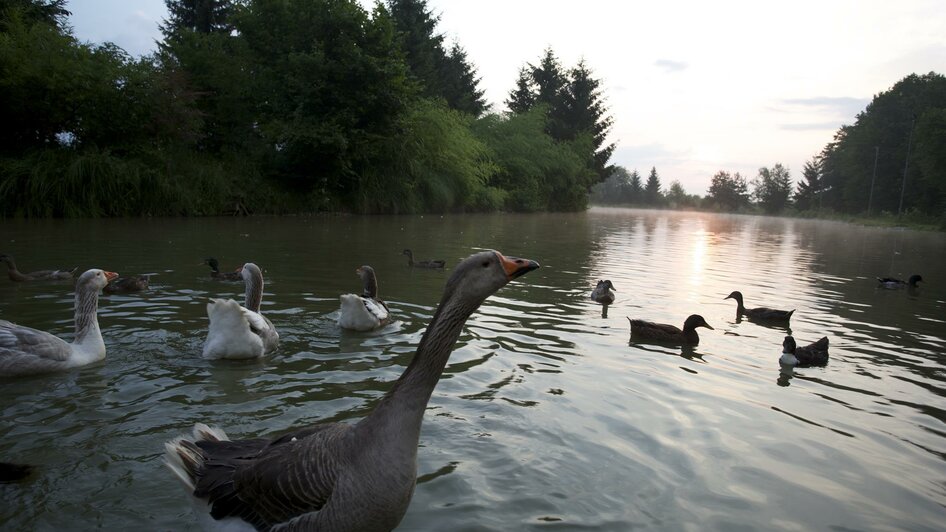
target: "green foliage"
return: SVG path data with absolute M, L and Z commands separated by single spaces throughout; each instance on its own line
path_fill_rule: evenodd
M 748 186 L 746 180 L 738 172 L 733 174 L 723 171 L 719 171 L 713 177 L 706 198 L 706 203 L 720 210 L 730 212 L 734 212 L 749 206 L 749 199 Z
M 828 145 L 821 151 L 824 206 L 846 213 L 859 213 L 867 210 L 874 167 L 875 154 L 878 154 L 872 210 L 898 212 L 901 192 L 904 191 L 904 209 L 916 208 L 925 213 L 934 213 L 942 209 L 946 194 L 937 184 L 944 171 L 937 163 L 929 165 L 930 146 L 937 146 L 937 127 L 919 127 L 927 113 L 932 113 L 930 120 L 935 122 L 938 110 L 946 109 L 946 77 L 932 72 L 924 75 L 911 74 L 898 82 L 889 90 L 878 94 L 858 117 L 853 125 L 843 126 Z M 908 163 L 908 158 L 916 163 L 923 159 L 927 160 L 925 164 Z M 924 153 L 921 157 L 919 150 L 922 144 Z
M 441 212 L 464 210 L 494 210 L 502 206 L 503 195 L 501 191 L 486 185 L 496 168 L 488 161 L 486 145 L 474 136 L 471 130 L 472 119 L 467 115 L 447 108 L 436 100 L 420 100 L 403 115 L 397 126 L 401 134 L 392 136 L 384 141 L 380 160 L 371 166 L 375 169 L 360 176 L 355 208 L 360 212 L 409 213 L 426 211 Z
M 820 207 L 820 196 L 822 191 L 821 166 L 821 161 L 818 157 L 814 157 L 805 163 L 803 170 L 803 176 L 804 180 L 797 183 L 795 192 L 792 198 L 796 208 L 801 211 L 806 211 L 815 208 L 816 205 Z
M 779 213 L 788 205 L 792 187 L 789 170 L 777 162 L 772 169 L 765 167 L 760 168 L 757 176 L 753 181 L 753 196 L 765 212 L 771 214 Z
M 672 208 L 682 209 L 689 208 L 695 208 L 700 206 L 701 200 L 699 196 L 687 194 L 678 180 L 673 180 L 665 197 L 666 203 Z
M 580 210 L 587 207 L 588 190 L 596 179 L 596 175 L 587 167 L 584 156 L 591 144 L 590 137 L 581 137 L 572 142 L 557 142 L 545 133 L 547 111 L 541 106 L 529 112 L 505 117 L 493 113 L 481 119 L 475 124 L 476 135 L 486 142 L 493 162 L 498 169 L 489 184 L 508 193 L 505 206 L 509 210 L 530 212 L 543 210 L 562 211 Z
M 661 183 L 655 167 L 653 166 L 646 183 L 644 187 L 644 201 L 647 205 L 654 206 L 658 206 L 662 204 L 664 199 L 661 190 Z

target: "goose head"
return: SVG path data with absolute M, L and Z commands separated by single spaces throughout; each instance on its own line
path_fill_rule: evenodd
M 97 293 L 103 289 L 109 282 L 117 278 L 118 274 L 114 272 L 106 271 L 99 269 L 90 269 L 79 276 L 76 282 L 76 292 L 88 292 Z
M 698 327 L 702 327 L 714 330 L 705 320 L 701 315 L 693 314 L 686 319 L 684 323 L 684 330 L 694 330 Z
M 237 271 L 239 271 L 244 282 L 248 283 L 253 282 L 254 279 L 262 279 L 262 274 L 260 268 L 254 263 L 246 263 Z
M 372 298 L 377 297 L 378 287 L 377 279 L 374 271 L 372 267 L 367 265 L 363 265 L 356 269 L 355 272 L 363 282 L 364 290 L 363 296 Z
M 539 268 L 539 264 L 532 260 L 513 257 L 506 257 L 497 251 L 489 250 L 474 254 L 458 264 L 446 284 L 443 300 L 456 299 L 477 305 L 512 280 L 528 272 Z

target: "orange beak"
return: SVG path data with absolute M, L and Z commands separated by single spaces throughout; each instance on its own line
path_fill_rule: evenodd
M 119 274 L 115 272 L 106 271 L 102 272 L 104 273 L 108 282 L 110 282 L 120 276 L 119 275 Z
M 532 260 L 513 257 L 506 257 L 497 251 L 496 253 L 503 267 L 508 279 L 511 280 L 516 278 L 540 267 L 540 266 L 537 262 Z

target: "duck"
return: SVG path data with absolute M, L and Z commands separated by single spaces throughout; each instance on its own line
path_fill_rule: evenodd
M 75 288 L 74 318 L 75 330 L 74 340 L 69 343 L 49 333 L 20 325 L 0 319 L 0 376 L 4 377 L 30 375 L 65 370 L 90 364 L 105 359 L 106 349 L 97 319 L 97 310 L 99 294 L 109 281 L 117 277 L 117 273 L 91 268 L 78 277 Z
M 823 337 L 817 341 L 806 346 L 801 347 L 797 347 L 795 339 L 791 335 L 784 337 L 783 346 L 783 351 L 779 359 L 780 364 L 786 366 L 823 366 L 827 364 L 829 353 L 828 354 L 829 341 L 827 337 Z
M 369 531 L 395 529 L 407 510 L 416 484 L 418 443 L 425 410 L 466 321 L 487 298 L 514 279 L 540 267 L 536 261 L 505 256 L 496 251 L 484 251 L 472 255 L 457 265 L 446 283 L 441 300 L 418 345 L 416 353 L 406 369 L 368 415 L 355 423 L 329 422 L 295 428 L 278 437 L 231 440 L 222 429 L 197 422 L 191 434 L 165 442 L 165 464 L 195 498 L 208 503 L 210 515 L 218 520 L 236 516 L 259 530 L 291 529 L 296 530 Z
M 750 320 L 767 321 L 789 321 L 796 309 L 788 311 L 784 310 L 780 310 L 764 307 L 760 307 L 748 309 L 744 306 L 742 293 L 738 291 L 732 291 L 725 299 L 735 299 L 737 303 L 737 316 L 746 315 Z
M 219 262 L 214 257 L 210 257 L 204 260 L 204 264 L 209 266 L 211 269 L 211 277 L 212 279 L 228 281 L 241 281 L 243 278 L 239 269 L 232 272 L 219 272 Z
M 924 281 L 921 275 L 914 274 L 910 276 L 907 282 L 897 278 L 887 277 L 878 277 L 877 280 L 880 286 L 887 289 L 898 289 L 906 287 L 912 288 L 914 289 L 918 287 L 918 283 Z
M 20 481 L 30 476 L 34 472 L 34 467 L 30 465 L 4 462 L 0 462 L 0 483 L 7 483 Z
M 222 359 L 239 360 L 259 358 L 274 351 L 278 346 L 279 336 L 270 320 L 260 313 L 264 283 L 260 268 L 255 263 L 246 263 L 238 270 L 246 285 L 244 307 L 232 299 L 211 299 L 207 306 L 207 312 L 210 322 L 208 334 L 203 347 L 202 356 L 208 359 Z
M 360 331 L 369 331 L 390 323 L 390 313 L 386 304 L 378 298 L 378 285 L 374 269 L 366 264 L 355 270 L 356 274 L 361 278 L 364 284 L 364 290 L 362 295 L 350 294 L 344 294 L 340 296 L 341 308 L 338 323 L 342 328 Z
M 109 294 L 118 294 L 142 291 L 148 288 L 150 280 L 150 276 L 144 275 L 136 275 L 127 277 L 120 277 L 110 282 L 104 287 L 103 292 Z
M 682 330 L 673 325 L 656 323 L 640 320 L 633 320 L 629 317 L 632 338 L 685 345 L 695 345 L 699 343 L 699 338 L 696 328 L 703 327 L 714 330 L 701 315 L 693 314 L 686 319 Z
M 409 249 L 403 249 L 402 254 L 408 256 L 408 265 L 414 268 L 437 269 L 443 269 L 445 266 L 445 260 L 424 260 L 415 262 L 412 251 Z
M 22 282 L 52 280 L 66 280 L 73 279 L 78 268 L 74 268 L 70 270 L 43 270 L 26 273 L 21 272 L 18 270 L 13 256 L 8 254 L 0 254 L 0 261 L 4 262 L 8 268 L 8 275 L 11 281 L 18 282 Z
M 590 297 L 594 301 L 603 305 L 611 305 L 615 300 L 615 294 L 611 291 L 617 291 L 610 280 L 599 280 L 595 288 L 592 292 Z

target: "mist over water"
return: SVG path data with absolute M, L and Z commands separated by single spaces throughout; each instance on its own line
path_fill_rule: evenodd
M 577 214 L 91 220 L 2 222 L 0 251 L 14 255 L 21 270 L 98 267 L 126 274 L 154 273 L 147 293 L 101 296 L 98 316 L 109 355 L 103 363 L 60 374 L 0 380 L 0 460 L 35 464 L 39 470 L 28 484 L 0 484 L 0 528 L 15 530 L 117 529 L 186 530 L 204 526 L 181 484 L 161 465 L 163 443 L 201 422 L 222 427 L 233 438 L 275 435 L 288 428 L 320 421 L 357 421 L 369 411 L 407 365 L 438 302 L 449 271 L 462 258 L 485 247 L 536 260 L 543 266 L 497 292 L 470 318 L 427 409 L 418 454 L 418 485 L 401 530 L 646 529 L 939 529 L 946 518 L 946 294 L 946 235 L 789 219 L 597 208 Z M 243 298 L 243 284 L 212 281 L 203 260 L 213 255 L 227 271 L 251 260 L 262 267 L 266 283 L 262 311 L 280 332 L 280 348 L 262 361 L 246 363 L 209 362 L 199 357 L 207 327 L 205 304 L 210 297 Z M 72 338 L 72 294 L 69 283 L 13 283 L 0 278 L 0 318 Z M 746 306 L 796 309 L 789 329 L 801 346 L 828 335 L 831 358 L 827 367 L 782 371 L 777 362 L 787 328 L 736 320 L 735 302 L 723 298 L 735 289 L 743 292 Z M 371 264 L 396 322 L 368 334 L 343 331 L 336 326 L 339 294 L 362 291 L 355 267 Z M 628 317 L 681 325 L 693 313 L 701 314 L 715 330 L 699 329 L 701 343 L 691 349 L 629 341 Z M 598 279 L 611 279 L 618 297 L 606 313 L 588 297 Z M 878 289 L 875 276 L 908 277 L 915 272 L 925 277 L 918 290 Z M 446 259 L 447 271 L 410 270 L 401 250 L 413 248 L 416 259 Z

